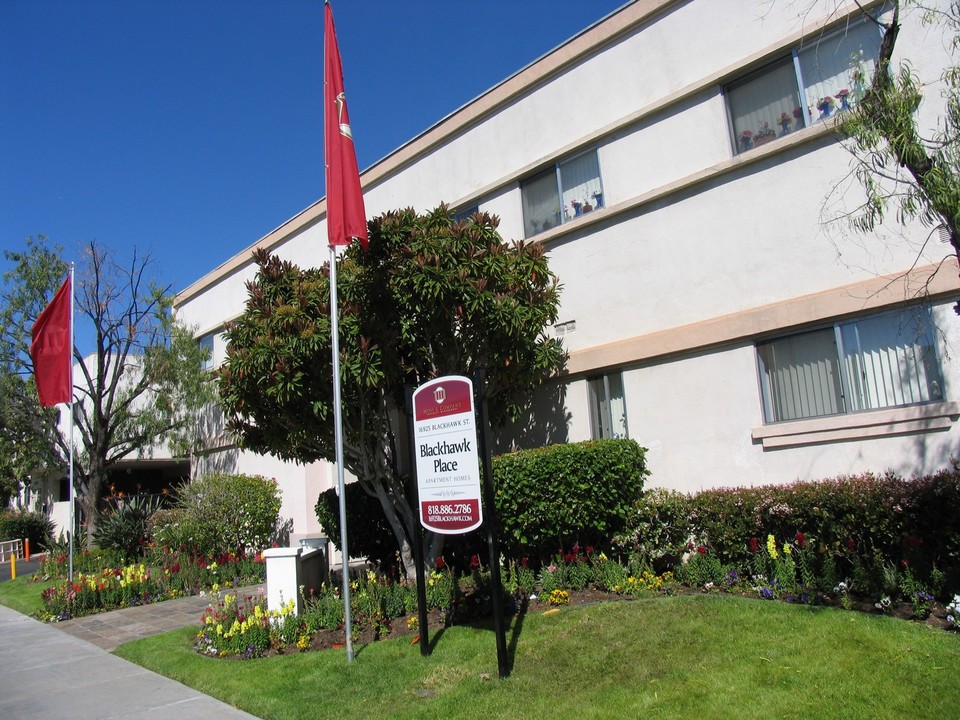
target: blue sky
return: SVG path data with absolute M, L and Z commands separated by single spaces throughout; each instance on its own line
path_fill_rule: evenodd
M 323 196 L 322 115 L 323 2 L 317 0 L 0 0 L 0 233 L 2 249 L 21 249 L 27 236 L 41 234 L 64 247 L 66 259 L 77 259 L 82 244 L 95 240 L 127 258 L 132 248 L 154 255 L 156 279 L 180 290 Z M 364 169 L 473 98 L 625 3 L 621 0 L 334 0 L 333 5 L 359 164 Z

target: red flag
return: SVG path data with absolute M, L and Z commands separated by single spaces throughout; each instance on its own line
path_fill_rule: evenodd
M 33 326 L 30 353 L 33 361 L 35 378 L 41 406 L 52 406 L 58 403 L 69 403 L 72 399 L 72 371 L 71 309 L 72 289 L 69 275 L 50 303 L 41 313 Z
M 345 97 L 341 61 L 335 31 L 331 5 L 325 2 L 325 88 L 324 99 L 327 215 L 328 241 L 330 246 L 349 245 L 352 238 L 359 238 L 365 250 L 367 243 L 367 231 L 365 213 L 357 163 Z

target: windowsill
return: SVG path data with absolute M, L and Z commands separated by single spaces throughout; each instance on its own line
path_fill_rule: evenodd
M 960 402 L 941 402 L 920 405 L 778 423 L 757 427 L 752 430 L 752 437 L 755 442 L 761 442 L 765 450 L 826 443 L 848 440 L 947 430 L 960 416 Z

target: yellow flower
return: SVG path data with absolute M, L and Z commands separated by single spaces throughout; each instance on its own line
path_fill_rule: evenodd
M 792 548 L 790 544 L 785 542 L 783 546 L 783 552 L 788 556 L 792 554 Z
M 777 559 L 779 555 L 776 546 L 776 542 L 774 536 L 771 534 L 769 534 L 767 540 L 767 548 L 769 556 L 773 559 Z

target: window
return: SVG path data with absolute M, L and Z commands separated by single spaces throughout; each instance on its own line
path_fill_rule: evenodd
M 455 211 L 451 211 L 450 216 L 454 222 L 462 222 L 468 220 L 471 216 L 479 211 L 479 207 L 476 203 L 459 209 Z
M 622 374 L 617 373 L 588 380 L 590 402 L 592 434 L 593 439 L 622 438 L 628 438 L 626 411 L 623 389 Z
M 862 21 L 823 37 L 814 36 L 788 54 L 724 87 L 729 114 L 735 152 L 740 153 L 828 118 L 855 105 L 869 86 L 881 39 L 878 27 L 869 21 Z
M 214 367 L 213 355 L 214 345 L 214 340 L 216 333 L 209 333 L 197 339 L 198 346 L 207 353 L 202 365 L 202 370 L 212 370 Z
M 934 342 L 933 328 L 929 308 L 923 307 L 906 311 L 880 315 L 759 343 L 757 347 L 764 418 L 768 423 L 939 401 L 943 399 L 943 381 Z
M 521 183 L 521 192 L 525 237 L 532 236 L 586 213 L 603 206 L 603 193 L 596 150 L 590 150 L 558 164 Z

